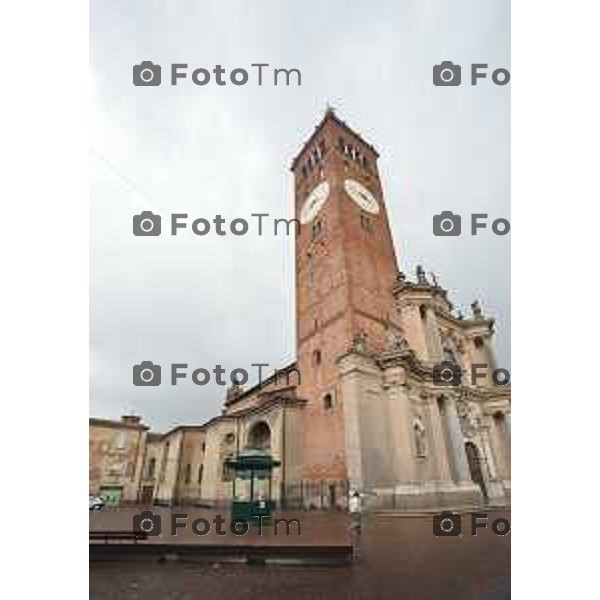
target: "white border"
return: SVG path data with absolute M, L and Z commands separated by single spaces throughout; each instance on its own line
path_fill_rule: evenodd
M 2 587 L 26 597 L 43 597 L 56 585 L 62 598 L 82 598 L 88 593 L 86 543 L 87 434 L 88 342 L 87 137 L 87 5 L 79 1 L 64 3 L 9 3 L 0 14 L 3 86 L 1 120 L 3 156 L 1 253 L 3 270 L 2 313 L 2 373 L 3 540 L 10 551 Z M 517 597 L 589 597 L 596 588 L 596 487 L 598 447 L 599 401 L 595 383 L 598 338 L 597 309 L 598 170 L 599 111 L 597 26 L 600 11 L 596 3 L 580 2 L 561 3 L 552 14 L 549 2 L 513 3 L 512 93 L 513 97 L 513 393 L 513 586 Z
M 52 596 L 81 599 L 89 595 L 87 548 L 88 511 L 84 502 L 87 490 L 88 404 L 88 161 L 87 138 L 88 8 L 86 2 L 72 0 L 68 2 L 3 3 L 0 12 L 0 44 L 2 88 L 0 115 L 0 142 L 2 146 L 0 246 L 3 281 L 0 295 L 2 322 L 2 410 L 2 490 L 3 590 L 6 597 L 42 598 Z
M 558 3 L 539 2 L 529 3 L 513 2 L 512 27 L 512 319 L 512 516 L 513 588 L 516 598 L 583 598 L 597 595 L 596 504 L 599 417 L 599 399 L 595 383 L 599 340 L 597 323 L 598 287 L 597 251 L 600 160 L 598 150 L 599 139 L 598 26 L 600 11 L 596 3 L 578 1 Z

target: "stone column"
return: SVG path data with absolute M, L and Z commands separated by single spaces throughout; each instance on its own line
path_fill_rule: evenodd
M 444 409 L 446 420 L 446 424 L 450 442 L 452 455 L 452 460 L 454 467 L 454 475 L 457 482 L 470 482 L 471 478 L 464 443 L 464 439 L 462 430 L 456 408 L 455 401 L 453 398 L 446 398 L 444 402 Z
M 493 381 L 491 378 L 492 372 L 497 368 L 497 364 L 495 358 L 494 353 L 491 346 L 491 341 L 487 336 L 484 340 L 484 345 L 488 359 L 489 363 L 488 369 L 489 375 L 489 384 L 493 386 Z
M 432 442 L 433 446 L 432 451 L 438 471 L 437 475 L 440 480 L 447 481 L 452 481 L 452 476 L 445 436 L 444 431 L 444 426 L 436 398 L 432 396 L 428 400 L 427 407 L 429 412 L 432 431 Z
M 504 462 L 502 454 L 497 442 L 496 429 L 493 417 L 490 415 L 486 415 L 483 417 L 485 434 L 484 439 L 489 462 L 490 464 L 490 478 L 502 478 L 504 471 Z
M 429 349 L 432 354 L 428 357 L 432 362 L 437 362 L 441 360 L 443 356 L 443 352 L 437 319 L 435 312 L 431 306 L 426 306 L 426 313 L 427 337 L 429 341 Z
M 505 451 L 504 453 L 506 469 L 505 470 L 506 479 L 510 479 L 511 475 L 511 413 L 505 413 L 504 420 L 504 447 Z
M 411 421 L 410 402 L 405 384 L 406 376 L 404 369 L 397 367 L 386 369 L 385 376 L 386 392 L 390 409 L 390 428 L 392 439 L 391 449 L 393 462 L 394 473 L 400 483 L 408 483 L 414 479 L 413 470 L 413 455 L 411 443 L 412 430 Z
M 351 487 L 362 489 L 363 485 L 362 451 L 360 429 L 360 400 L 361 396 L 360 373 L 356 355 L 348 355 L 340 362 L 340 382 L 343 401 L 345 444 L 345 450 L 347 466 L 347 475 Z
M 488 495 L 489 502 L 498 505 L 505 505 L 504 490 L 501 478 L 501 471 L 496 461 L 496 456 L 493 450 L 491 437 L 494 431 L 489 429 L 493 426 L 493 419 L 486 415 L 483 419 L 483 425 L 480 429 L 481 448 L 484 456 L 484 462 L 486 466 L 483 473 Z

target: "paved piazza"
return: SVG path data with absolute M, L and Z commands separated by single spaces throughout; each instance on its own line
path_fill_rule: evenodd
M 436 538 L 432 532 L 432 516 L 371 516 L 366 518 L 361 544 L 361 555 L 352 565 L 337 567 L 291 567 L 172 562 L 157 563 L 148 559 L 137 562 L 105 563 L 90 563 L 90 600 L 121 599 L 167 600 L 216 599 L 226 598 L 230 600 L 255 598 L 276 599 L 383 599 L 416 598 L 420 599 L 500 600 L 510 597 L 510 535 L 498 536 L 491 531 L 492 521 L 500 517 L 510 520 L 510 512 L 489 513 L 487 529 L 479 529 L 477 537 L 470 536 L 470 515 L 463 515 L 462 537 Z M 308 513 L 303 524 L 314 533 L 314 525 L 323 528 L 323 539 L 338 535 L 332 530 L 339 528 L 341 515 L 335 515 L 330 528 L 321 514 L 314 521 Z

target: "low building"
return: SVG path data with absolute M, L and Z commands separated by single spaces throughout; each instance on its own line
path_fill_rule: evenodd
M 108 504 L 116 505 L 126 502 L 137 502 L 149 428 L 141 422 L 141 417 L 132 415 L 122 416 L 121 421 L 95 418 L 89 419 L 89 493 L 105 497 Z

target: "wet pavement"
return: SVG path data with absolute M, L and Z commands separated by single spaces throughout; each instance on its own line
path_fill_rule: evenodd
M 420 599 L 500 600 L 510 597 L 510 535 L 498 536 L 491 529 L 492 521 L 500 517 L 510 520 L 510 513 L 490 513 L 486 529 L 477 529 L 477 537 L 471 536 L 469 515 L 462 515 L 462 537 L 435 537 L 432 533 L 432 515 L 416 517 L 376 515 L 366 516 L 360 543 L 360 555 L 351 565 L 334 567 L 309 567 L 253 566 L 241 564 L 223 564 L 145 561 L 97 563 L 90 563 L 90 596 L 91 600 L 102 599 L 189 600 L 199 598 L 208 600 L 224 598 L 230 600 L 256 598 L 268 600 L 281 598 L 318 600 L 355 599 Z M 347 538 L 349 522 L 344 514 L 302 513 L 302 539 L 305 531 L 312 531 L 313 542 L 319 537 L 330 540 Z

